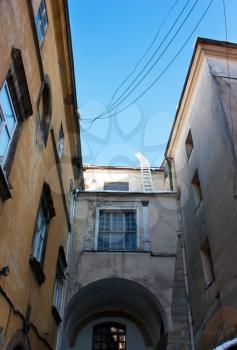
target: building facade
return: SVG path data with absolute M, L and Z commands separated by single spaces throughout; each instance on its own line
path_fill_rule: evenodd
M 237 44 L 198 38 L 189 71 L 185 84 L 166 152 L 166 156 L 172 164 L 175 181 L 175 186 L 179 195 L 182 214 L 187 261 L 188 277 L 190 292 L 195 339 L 197 350 L 212 349 L 228 340 L 237 337 L 237 305 L 236 252 L 237 242 L 236 229 L 237 225 L 236 206 L 236 184 L 237 164 L 236 160 L 237 110 Z
M 124 349 L 129 350 L 197 350 L 222 349 L 218 346 L 230 340 L 226 345 L 230 349 L 236 349 L 237 325 L 236 229 L 237 167 L 236 145 L 237 125 L 237 44 L 198 38 L 167 147 L 164 168 L 152 168 L 141 154 L 136 155 L 140 162 L 140 167 L 87 166 L 82 170 L 80 139 L 73 60 L 67 0 L 1 0 L 0 5 L 0 45 L 1 49 L 0 72 L 0 335 L 0 350 L 70 350 Z
M 61 349 L 125 349 L 130 350 L 161 349 L 191 349 L 189 322 L 182 256 L 182 246 L 176 201 L 176 193 L 171 191 L 163 169 L 151 169 L 150 178 L 145 180 L 140 168 L 95 166 L 84 166 L 85 191 L 78 191 L 72 242 L 69 260 L 69 274 L 66 311 L 63 326 L 64 332 Z M 151 181 L 151 190 L 144 189 L 144 181 Z
M 67 2 L 63 0 L 7 0 L 0 1 L 0 21 L 1 25 L 0 38 L 1 55 L 0 66 L 0 243 L 0 348 L 6 350 L 55 349 L 58 330 L 62 315 L 62 307 L 65 279 L 66 258 L 71 229 L 71 218 L 73 210 L 73 188 L 81 185 L 80 172 L 80 164 L 81 160 L 79 130 L 74 79 L 70 32 L 68 18 Z

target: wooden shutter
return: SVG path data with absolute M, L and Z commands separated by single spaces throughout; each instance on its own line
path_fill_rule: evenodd
M 22 120 L 32 115 L 33 112 L 31 102 L 27 81 L 22 58 L 20 49 L 14 48 L 12 50 L 13 69 L 14 73 L 14 83 L 18 101 L 20 113 Z

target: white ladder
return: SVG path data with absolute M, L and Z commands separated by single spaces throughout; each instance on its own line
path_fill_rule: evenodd
M 148 159 L 140 153 L 136 153 L 135 156 L 139 159 L 140 163 L 141 173 L 143 187 L 143 191 L 145 192 L 149 192 L 153 191 L 152 177 L 151 174 L 150 165 Z

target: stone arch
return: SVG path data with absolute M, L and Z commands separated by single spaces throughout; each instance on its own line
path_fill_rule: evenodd
M 31 348 L 29 340 L 27 334 L 26 334 L 21 330 L 17 330 L 19 331 L 15 332 L 8 344 L 7 346 L 7 350 L 31 350 Z
M 167 333 L 167 319 L 163 308 L 156 296 L 146 287 L 134 281 L 122 278 L 107 278 L 90 283 L 79 290 L 71 299 L 67 306 L 65 315 L 64 326 L 64 338 L 62 344 L 62 349 L 65 349 L 67 345 L 74 346 L 76 340 L 81 330 L 92 321 L 104 317 L 120 317 L 125 318 L 132 322 L 139 330 L 143 337 L 146 346 L 153 346 L 159 342 L 162 327 Z

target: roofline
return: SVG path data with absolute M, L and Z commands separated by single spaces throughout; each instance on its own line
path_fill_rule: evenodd
M 140 167 L 124 166 L 116 166 L 98 165 L 84 165 L 83 168 L 83 170 L 96 169 L 116 170 L 130 170 L 141 171 L 141 169 Z M 163 172 L 164 171 L 163 167 L 150 167 L 151 171 Z
M 70 20 L 69 13 L 69 9 L 68 0 L 64 0 L 66 17 L 67 31 L 68 37 L 69 53 L 70 67 L 72 79 L 72 85 L 74 105 L 74 116 L 77 130 L 78 134 L 77 147 L 78 158 L 80 169 L 82 172 L 82 180 L 81 178 L 82 184 L 82 186 L 84 189 L 83 171 L 82 151 L 81 144 L 80 130 L 79 115 L 78 109 L 77 94 L 75 75 L 74 62 L 73 50 L 72 45 L 72 37 Z
M 140 191 L 136 192 L 120 191 L 114 192 L 116 191 L 77 191 L 77 196 L 83 195 L 104 196 L 124 196 L 122 197 L 129 196 L 127 197 L 134 196 L 166 196 L 176 197 L 177 193 L 174 191 L 160 191 L 144 192 Z
M 64 0 L 65 3 L 66 15 L 67 32 L 68 36 L 69 52 L 69 56 L 71 65 L 72 83 L 73 94 L 74 100 L 74 107 L 76 114 L 78 110 L 77 97 L 77 93 L 75 79 L 74 60 L 72 45 L 72 41 L 71 28 L 70 22 L 69 11 L 68 0 Z
M 194 61 L 197 51 L 199 45 L 205 44 L 214 46 L 218 46 L 220 47 L 237 49 L 237 45 L 236 43 L 217 40 L 207 38 L 199 37 L 196 40 L 195 45 L 190 64 L 188 69 L 183 87 L 176 112 L 169 137 L 165 151 L 165 159 L 171 142 L 171 139 L 173 135 L 174 128 L 175 128 L 178 117 L 183 100 L 183 99 L 190 76 Z

